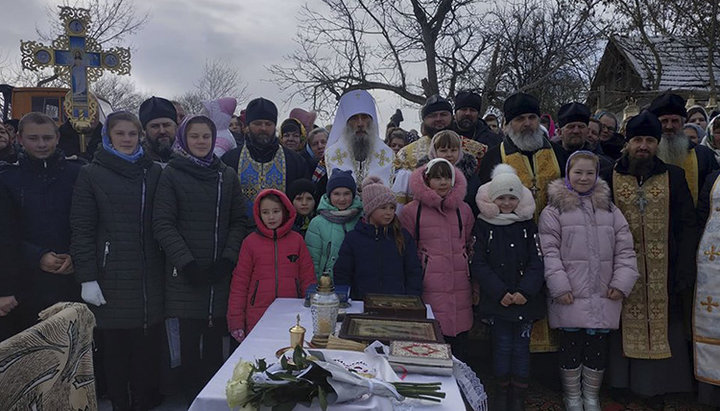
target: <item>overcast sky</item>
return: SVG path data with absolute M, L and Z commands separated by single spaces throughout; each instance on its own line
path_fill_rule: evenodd
M 205 60 L 219 58 L 228 60 L 238 68 L 248 85 L 248 94 L 251 98 L 261 96 L 271 99 L 278 105 L 281 119 L 294 107 L 310 108 L 299 100 L 289 101 L 290 93 L 277 87 L 265 67 L 279 63 L 296 48 L 295 38 L 298 12 L 306 1 L 315 7 L 319 0 L 156 0 L 150 1 L 134 0 L 139 12 L 150 11 L 150 19 L 141 31 L 128 39 L 121 45 L 131 47 L 131 74 L 138 88 L 147 93 L 167 97 L 176 97 L 191 88 L 200 75 Z M 20 40 L 37 40 L 36 27 L 47 23 L 46 6 L 60 3 L 52 0 L 0 0 L 0 9 L 5 17 L 0 25 L 0 55 L 13 65 L 19 62 Z M 382 127 L 397 107 L 403 108 L 406 128 L 418 127 L 417 106 L 408 106 L 399 98 L 386 93 L 371 92 L 378 102 Z M 239 102 L 239 106 L 246 106 L 246 102 Z M 333 122 L 326 117 L 322 122 Z

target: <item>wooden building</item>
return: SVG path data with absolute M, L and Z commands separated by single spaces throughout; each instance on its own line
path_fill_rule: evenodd
M 717 106 L 717 97 L 710 94 L 710 83 L 707 66 L 708 49 L 692 39 L 668 37 L 649 37 L 652 47 L 638 37 L 612 36 L 608 42 L 593 79 L 587 101 L 588 105 L 595 109 L 603 109 L 615 112 L 622 120 L 622 113 L 628 99 L 635 99 L 640 108 L 646 105 L 661 92 L 671 90 L 687 99 L 693 97 L 697 103 L 711 110 Z M 716 83 L 720 89 L 720 52 L 716 52 L 713 70 Z M 661 64 L 657 64 L 656 54 Z

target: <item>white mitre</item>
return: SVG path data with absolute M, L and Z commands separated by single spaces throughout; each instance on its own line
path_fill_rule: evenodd
M 328 147 L 325 152 L 325 161 L 329 179 L 334 168 L 342 170 L 351 170 L 359 188 L 364 178 L 370 175 L 380 178 L 386 186 L 391 187 L 394 174 L 394 169 L 393 165 L 394 153 L 379 136 L 379 125 L 375 101 L 371 95 L 365 90 L 356 90 L 346 93 L 341 97 L 328 141 Z M 373 145 L 367 160 L 360 162 L 355 160 L 347 141 L 343 137 L 343 133 L 350 118 L 357 114 L 366 114 L 372 117 L 377 135 L 372 139 Z

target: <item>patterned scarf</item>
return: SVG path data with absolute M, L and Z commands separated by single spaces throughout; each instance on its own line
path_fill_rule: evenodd
M 361 210 L 356 208 L 350 208 L 352 209 L 341 210 L 343 211 L 335 210 L 319 210 L 318 213 L 320 215 L 330 222 L 337 224 L 345 224 L 353 220 L 359 214 Z
M 172 147 L 174 153 L 190 160 L 194 163 L 203 167 L 208 167 L 213 163 L 214 157 L 214 149 L 217 137 L 217 130 L 211 119 L 205 116 L 199 115 L 192 115 L 190 116 L 186 116 L 177 131 L 175 141 Z M 187 145 L 186 129 L 188 124 L 192 119 L 205 118 L 209 123 L 212 135 L 212 144 L 209 153 L 205 156 L 201 158 L 192 155 Z

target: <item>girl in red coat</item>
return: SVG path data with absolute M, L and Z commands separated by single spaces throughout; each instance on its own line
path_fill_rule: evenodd
M 238 263 L 233 273 L 227 313 L 228 327 L 231 335 L 240 343 L 252 329 L 272 302 L 277 298 L 304 298 L 307 287 L 316 281 L 312 261 L 302 236 L 291 229 L 296 217 L 296 211 L 288 197 L 280 191 L 273 189 L 266 189 L 259 193 L 254 202 L 253 212 L 257 229 L 244 240 L 240 251 Z

